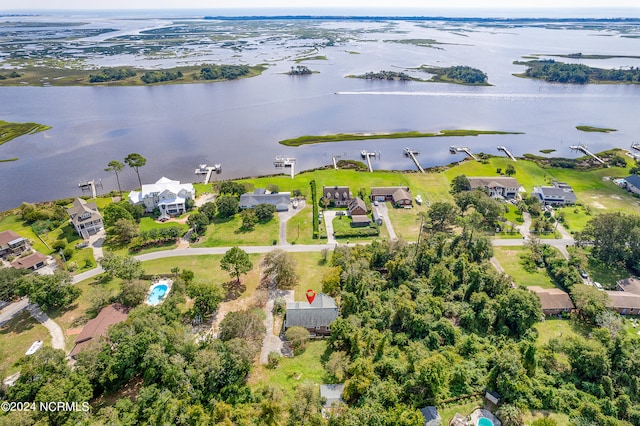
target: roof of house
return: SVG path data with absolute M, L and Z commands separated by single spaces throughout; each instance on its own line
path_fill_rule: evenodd
M 640 189 L 640 175 L 634 174 L 629 176 L 624 179 L 628 184 Z
M 348 203 L 348 208 L 349 212 L 357 208 L 360 208 L 366 212 L 368 211 L 367 208 L 366 204 L 362 199 L 358 197 L 353 197 L 355 198 L 350 199 Z
M 576 309 L 568 293 L 558 288 L 544 289 L 538 286 L 531 286 L 527 289 L 537 294 L 540 299 L 543 312 L 544 310 L 567 309 L 569 310 Z
M 323 196 L 326 197 L 336 199 L 336 198 L 349 199 L 351 196 L 351 192 L 349 186 L 323 186 Z M 336 197 L 336 193 L 338 194 Z
M 472 189 L 488 187 L 486 188 L 494 188 L 498 187 L 509 188 L 519 188 L 520 186 L 519 182 L 515 178 L 509 177 L 493 176 L 495 177 L 468 177 L 469 182 Z
M 372 187 L 371 190 L 371 195 L 374 196 L 392 196 L 395 192 L 395 191 L 399 189 L 403 189 L 408 192 L 409 192 L 409 188 L 407 187 L 401 187 L 397 186 L 395 187 Z
M 412 197 L 408 189 L 400 188 L 399 188 L 394 191 L 392 195 L 392 199 L 394 203 L 403 200 L 408 200 L 412 201 Z
M 439 415 L 437 407 L 433 406 L 427 406 L 419 410 L 420 411 L 425 420 L 425 424 L 429 424 L 429 422 L 436 421 L 441 421 L 441 416 Z
M 608 308 L 617 309 L 640 309 L 640 295 L 639 295 L 624 291 L 605 291 L 606 294 L 608 294 L 609 298 L 607 305 Z
M 287 308 L 285 322 L 285 327 L 301 326 L 306 328 L 319 327 L 325 327 L 338 317 L 338 309 L 333 298 L 323 293 L 318 293 L 311 304 L 307 302 L 293 302 L 287 303 Z
M 351 218 L 352 223 L 370 223 L 371 221 L 371 219 L 366 215 L 352 215 Z
M 571 186 L 565 183 L 560 182 L 556 182 L 553 186 L 545 186 L 535 187 L 534 191 L 540 194 L 541 198 L 544 200 L 563 200 L 566 202 L 575 202 L 577 198 Z
M 91 339 L 103 335 L 107 330 L 109 326 L 125 321 L 128 316 L 129 308 L 117 303 L 114 303 L 102 309 L 97 317 L 87 322 L 87 323 L 75 340 L 76 345 L 69 355 L 73 357 L 78 354 L 88 343 Z
M 320 395 L 326 399 L 324 406 L 326 408 L 330 408 L 333 404 L 333 403 L 341 401 L 342 393 L 344 389 L 344 384 L 320 384 Z
M 23 237 L 11 230 L 7 230 L 7 231 L 0 232 L 0 247 L 4 246 L 10 243 L 20 241 L 18 240 L 24 239 Z
M 98 219 L 102 219 L 102 217 L 98 210 L 95 202 L 89 203 L 83 199 L 77 198 L 73 203 L 72 207 L 67 209 L 67 212 L 71 218 L 72 222 L 75 224 L 79 224 L 86 221 L 92 221 Z M 82 215 L 86 213 L 90 215 L 86 217 Z
M 640 280 L 636 278 L 632 277 L 617 281 L 617 284 L 621 291 L 627 292 L 640 295 Z
M 11 266 L 17 269 L 26 269 L 31 268 L 37 265 L 42 262 L 47 262 L 47 257 L 41 253 L 36 252 L 24 257 L 16 258 L 12 263 L 11 261 Z
M 278 211 L 287 210 L 291 200 L 290 192 L 284 192 L 265 194 L 267 193 L 257 193 L 245 193 L 240 196 L 239 206 L 242 208 L 251 208 L 256 206 L 256 205 L 265 203 L 274 205 Z
M 165 191 L 168 191 L 177 195 L 184 190 L 193 197 L 195 193 L 193 185 L 189 183 L 182 184 L 178 181 L 169 179 L 165 177 L 163 177 L 153 184 L 143 184 L 141 190 L 142 191 L 131 191 L 129 195 L 129 201 L 133 203 L 142 202 L 143 199 L 154 194 L 159 194 Z

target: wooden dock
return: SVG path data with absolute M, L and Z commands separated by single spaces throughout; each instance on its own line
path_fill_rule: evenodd
M 376 157 L 377 155 L 377 153 L 373 152 L 367 152 L 366 150 L 362 150 L 361 152 L 361 156 L 366 159 L 368 166 L 370 172 L 374 172 L 373 171 L 371 160 L 370 158 L 372 157 Z
M 590 156 L 599 162 L 604 165 L 606 164 L 604 160 L 601 159 L 594 154 L 590 152 L 585 144 L 582 144 L 578 145 L 574 145 L 570 146 L 570 149 L 575 150 L 581 151 L 586 154 Z
M 414 162 L 422 174 L 426 172 L 424 170 L 418 161 L 415 155 L 419 155 L 419 152 L 411 149 L 411 148 L 406 147 L 404 150 L 405 155 L 411 158 Z
M 449 147 L 450 152 L 454 154 L 459 152 L 463 152 L 465 153 L 474 160 L 478 161 L 478 158 L 471 152 L 469 147 L 460 147 L 453 145 Z
M 284 168 L 289 167 L 290 169 L 290 175 L 292 179 L 294 178 L 295 174 L 295 165 L 296 159 L 291 157 L 287 157 L 277 156 L 274 160 L 274 166 L 277 168 Z
M 517 160 L 508 149 L 504 146 L 499 146 L 496 148 L 500 151 L 503 151 L 511 160 L 516 161 L 518 161 Z
M 92 194 L 92 198 L 97 198 L 97 195 L 96 186 L 98 186 L 102 188 L 102 183 L 100 179 L 96 184 L 96 180 L 86 180 L 84 181 L 79 183 L 78 186 L 80 188 L 84 191 L 85 190 L 90 190 L 91 194 Z
M 335 170 L 338 170 L 337 161 L 336 159 L 341 157 L 339 156 L 333 155 L 332 158 L 333 165 Z
M 200 167 L 195 170 L 195 174 L 204 174 L 205 176 L 203 183 L 206 184 L 210 182 L 211 176 L 213 172 L 220 173 L 221 171 L 221 164 L 216 164 L 213 166 L 207 166 L 207 165 L 203 163 L 198 166 Z

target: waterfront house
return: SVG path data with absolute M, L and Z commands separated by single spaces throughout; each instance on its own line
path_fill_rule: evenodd
M 338 317 L 338 309 L 333 298 L 323 293 L 318 293 L 311 304 L 307 302 L 293 302 L 287 303 L 287 308 L 284 326 L 285 330 L 294 326 L 300 326 L 307 329 L 310 333 L 312 337 L 317 336 L 326 336 L 330 334 L 330 323 Z
M 629 176 L 624 179 L 624 188 L 633 193 L 636 194 L 640 195 L 640 175 L 634 174 Z
M 575 307 L 568 293 L 558 288 L 544 289 L 538 286 L 531 286 L 527 289 L 533 292 L 539 297 L 544 315 L 556 315 L 564 312 L 569 313 L 573 311 Z
M 469 177 L 468 179 L 472 190 L 478 189 L 482 189 L 488 192 L 489 196 L 496 198 L 513 198 L 517 196 L 521 186 L 515 178 L 509 177 Z
M 534 193 L 544 205 L 562 206 L 575 204 L 577 198 L 571 186 L 562 182 L 554 182 L 552 186 L 546 186 L 534 187 Z
M 82 351 L 92 340 L 101 336 L 107 332 L 109 326 L 125 321 L 128 316 L 129 308 L 126 307 L 118 303 L 114 303 L 102 309 L 97 317 L 88 321 L 78 336 L 75 341 L 75 345 L 69 355 L 70 357 L 75 359 L 78 353 Z
M 421 413 L 424 419 L 424 426 L 441 426 L 442 420 L 437 408 L 438 407 L 432 406 L 426 406 L 420 410 Z
M 195 198 L 195 190 L 192 184 L 182 184 L 178 181 L 163 177 L 153 184 L 146 184 L 142 185 L 141 191 L 130 191 L 128 198 L 131 204 L 143 204 L 146 212 L 153 212 L 157 207 L 160 211 L 160 219 L 185 213 L 187 209 L 187 200 L 191 200 Z
M 349 216 L 361 215 L 366 215 L 368 212 L 365 201 L 358 197 L 350 199 L 347 205 Z
M 77 198 L 73 203 L 72 207 L 67 209 L 67 213 L 69 214 L 71 223 L 78 234 L 85 240 L 89 238 L 89 236 L 98 232 L 103 229 L 103 219 L 98 210 L 97 205 L 93 202 L 89 203 L 83 199 Z
M 411 207 L 413 202 L 409 187 L 371 187 L 371 201 L 391 202 L 395 207 Z
M 48 261 L 48 257 L 38 252 L 33 253 L 23 257 L 19 257 L 10 263 L 12 267 L 18 269 L 27 269 L 33 271 L 35 271 L 47 265 Z
M 244 209 L 253 208 L 260 204 L 269 204 L 275 206 L 277 212 L 287 212 L 291 201 L 291 197 L 290 192 L 267 193 L 267 191 L 263 188 L 257 188 L 251 193 L 245 193 L 240 196 L 239 208 Z
M 323 199 L 325 203 L 329 206 L 342 207 L 347 205 L 352 198 L 352 194 L 349 187 L 343 186 L 323 186 Z
M 10 230 L 0 232 L 0 258 L 5 258 L 9 256 L 17 256 L 26 251 L 31 249 L 27 239 L 22 237 L 18 234 Z

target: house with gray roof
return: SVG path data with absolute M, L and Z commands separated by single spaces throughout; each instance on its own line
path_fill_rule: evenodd
M 575 307 L 568 293 L 558 288 L 544 289 L 538 286 L 529 286 L 528 290 L 533 292 L 539 297 L 541 304 L 543 315 L 556 315 L 564 312 L 569 313 L 573 311 Z
M 424 426 L 441 426 L 442 421 L 441 417 L 438 412 L 438 409 L 434 406 L 426 406 L 420 410 L 422 415 L 424 419 Z
M 571 186 L 562 182 L 554 182 L 552 186 L 544 186 L 534 187 L 534 193 L 544 205 L 562 206 L 575 204 L 577 198 Z
M 338 317 L 339 312 L 334 299 L 323 293 L 318 293 L 310 305 L 307 301 L 301 302 L 293 302 L 287 303 L 287 308 L 284 326 L 285 330 L 294 326 L 298 326 L 306 328 L 311 334 L 311 336 L 325 336 L 330 334 L 330 323 Z
M 322 411 L 323 416 L 326 417 L 329 410 L 330 410 L 342 402 L 342 393 L 344 389 L 344 384 L 321 384 L 320 387 L 320 395 L 324 400 Z
M 323 186 L 323 198 L 328 205 L 340 207 L 342 206 L 346 206 L 352 198 L 352 194 L 349 187 L 345 186 Z
M 640 195 L 640 175 L 634 174 L 629 176 L 624 179 L 624 187 L 629 191 L 635 194 L 636 194 Z
M 290 192 L 269 193 L 263 188 L 257 188 L 251 193 L 245 193 L 240 196 L 239 207 L 243 209 L 253 208 L 260 204 L 269 204 L 275 206 L 277 212 L 289 211 L 288 210 L 291 200 L 291 196 Z
M 77 198 L 73 203 L 71 208 L 66 209 L 70 217 L 70 221 L 77 233 L 84 239 L 88 239 L 90 234 L 94 234 L 103 229 L 103 219 L 98 210 L 96 203 L 94 202 L 89 203 L 83 199 Z
M 628 278 L 617 281 L 616 286 L 616 291 L 622 291 L 640 295 L 640 280 L 633 277 Z

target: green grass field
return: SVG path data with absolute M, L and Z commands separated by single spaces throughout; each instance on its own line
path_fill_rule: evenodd
M 457 412 L 461 414 L 461 415 L 466 416 L 472 413 L 475 409 L 483 407 L 483 400 L 480 398 L 468 402 L 464 402 L 460 404 L 449 405 L 442 407 L 438 407 L 439 413 L 442 419 L 442 425 L 448 425 Z
M 19 359 L 23 357 L 33 342 L 39 340 L 43 341 L 43 346 L 51 346 L 51 339 L 46 328 L 31 317 L 28 311 L 24 311 L 15 317 L 0 329 L 0 380 L 20 370 L 14 365 Z
M 216 220 L 207 227 L 206 233 L 199 243 L 192 245 L 195 247 L 211 247 L 230 246 L 253 245 L 273 245 L 274 241 L 278 242 L 279 236 L 279 221 L 276 214 L 268 223 L 258 223 L 252 231 L 246 231 L 241 229 L 242 220 L 239 215 L 235 215 L 234 217 L 228 220 Z
M 35 133 L 47 130 L 51 128 L 50 126 L 43 125 L 36 123 L 31 122 L 25 123 L 16 123 L 8 122 L 0 120 L 0 145 L 1 145 L 13 139 L 23 135 Z
M 0 220 L 0 231 L 12 230 L 21 236 L 30 240 L 32 247 L 36 250 L 44 254 L 51 254 L 51 249 L 45 246 L 34 232 L 31 227 L 27 225 L 16 215 L 9 215 Z
M 186 224 L 169 221 L 164 223 L 155 221 L 152 217 L 143 217 L 140 219 L 139 230 L 142 231 L 147 231 L 153 229 L 158 229 L 176 227 L 180 227 L 182 234 L 186 233 L 189 228 L 190 227 Z
M 494 247 L 494 255 L 504 269 L 506 273 L 510 275 L 518 286 L 528 287 L 531 286 L 539 286 L 543 288 L 554 288 L 556 287 L 544 269 L 539 269 L 532 273 L 525 271 L 520 260 L 521 255 L 527 252 L 527 248 L 523 246 L 516 246 L 512 247 Z
M 322 292 L 322 285 L 321 281 L 324 274 L 330 267 L 332 253 L 329 250 L 327 257 L 327 263 L 322 262 L 323 257 L 321 252 L 299 253 L 288 253 L 295 259 L 297 266 L 296 271 L 299 277 L 298 285 L 294 289 L 294 300 L 299 301 L 306 301 L 305 293 L 307 289 L 312 289 L 317 293 Z
M 327 239 L 313 239 L 313 225 L 312 221 L 313 217 L 313 210 L 311 206 L 307 204 L 303 209 L 287 221 L 287 242 L 294 244 L 321 244 L 326 243 Z
M 421 206 L 414 203 L 413 209 L 395 208 L 388 203 L 387 204 L 389 218 L 392 224 L 397 237 L 407 241 L 413 242 L 417 240 L 419 230 L 421 221 L 417 213 L 429 211 L 425 204 Z

